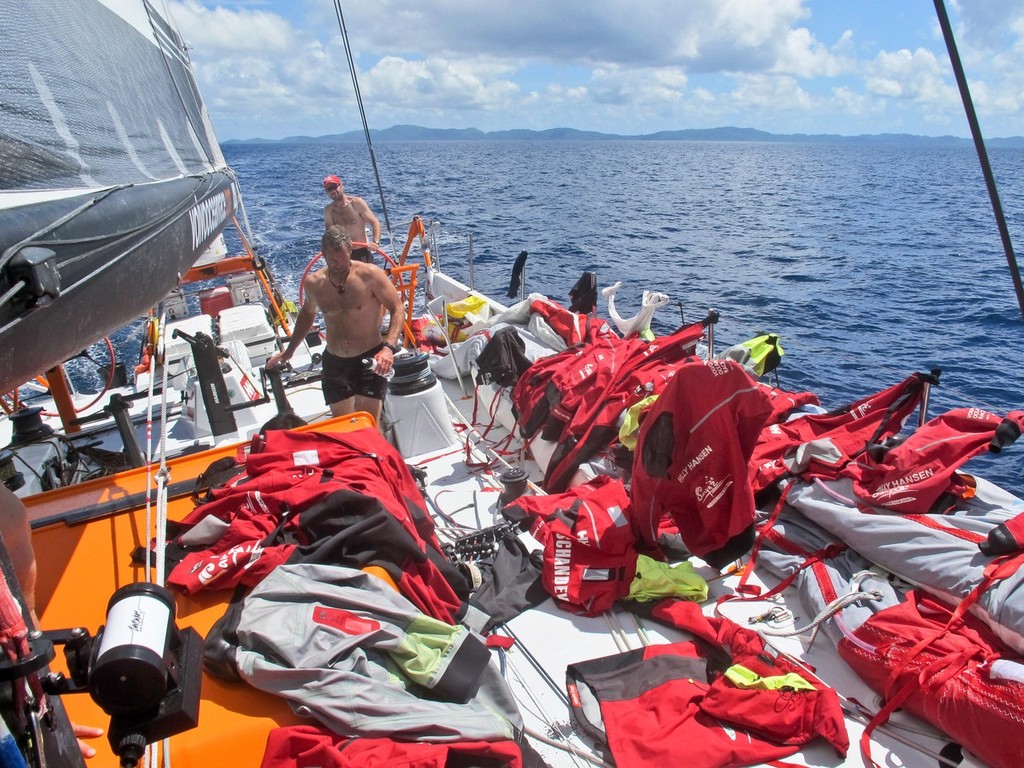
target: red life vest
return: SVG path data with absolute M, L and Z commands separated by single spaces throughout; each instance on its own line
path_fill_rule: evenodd
M 446 768 L 452 765 L 485 764 L 489 766 L 511 768 L 524 768 L 541 765 L 538 761 L 524 761 L 521 747 L 513 741 L 473 741 L 446 743 L 404 742 L 383 738 L 348 738 L 308 724 L 270 730 L 261 768 L 408 768 Z
M 582 348 L 576 347 L 538 359 L 522 374 L 513 387 L 510 394 L 520 433 L 523 437 L 530 439 L 542 429 L 551 416 L 551 404 L 547 397 L 548 385 L 563 368 L 584 352 Z M 552 389 L 557 394 L 557 388 Z
M 245 477 L 224 487 L 211 489 L 213 500 L 196 508 L 183 519 L 181 525 L 186 528 L 185 541 L 193 548 L 206 543 L 206 549 L 188 552 L 169 572 L 167 582 L 192 594 L 207 589 L 230 589 L 240 585 L 253 586 L 290 555 L 297 543 L 307 543 L 298 525 L 298 512 L 307 506 L 317 503 L 338 488 L 331 473 L 326 474 L 319 467 L 277 468 L 256 477 Z M 273 542 L 263 543 L 279 526 L 283 526 Z
M 532 301 L 530 307 L 531 311 L 543 317 L 548 324 L 566 343 L 569 347 L 603 337 L 616 335 L 607 322 L 591 315 L 572 312 L 551 299 L 537 299 Z
M 900 383 L 827 414 L 801 416 L 783 423 L 768 422 L 759 437 L 749 465 L 750 479 L 755 495 L 788 475 L 798 474 L 807 477 L 834 478 L 840 469 L 852 458 L 860 455 L 870 443 L 876 443 L 899 433 L 906 419 L 919 404 L 926 377 L 916 372 Z
M 346 488 L 380 499 L 382 504 L 413 533 L 440 549 L 433 522 L 429 515 L 421 492 L 403 458 L 376 428 L 365 428 L 348 432 L 324 432 L 273 430 L 267 432 L 260 453 L 250 453 L 246 461 L 246 470 L 249 475 L 264 473 L 274 468 L 311 465 L 333 470 L 343 477 Z
M 746 469 L 757 438 L 772 411 L 769 397 L 741 366 L 733 361 L 685 362 L 649 410 L 641 425 L 632 469 L 631 512 L 641 549 L 656 549 L 659 523 L 665 516 L 674 521 L 687 549 L 713 566 L 721 567 L 745 553 L 753 543 L 754 501 Z
M 202 550 L 188 552 L 168 576 L 168 582 L 192 593 L 205 589 L 253 586 L 284 561 L 346 562 L 352 568 L 371 564 L 385 569 L 402 594 L 424 613 L 451 623 L 464 607 L 457 589 L 465 584 L 452 563 L 443 555 L 419 489 L 397 451 L 373 427 L 346 433 L 329 433 L 269 430 L 263 452 L 250 454 L 246 463 L 247 476 L 212 492 L 213 500 L 197 508 L 184 519 L 184 541 L 206 546 Z
M 650 395 L 660 395 L 681 364 L 693 353 L 695 345 L 704 333 L 704 323 L 698 322 L 665 337 L 660 337 L 649 343 L 637 338 L 619 341 L 604 364 L 607 369 L 581 390 L 580 404 L 567 416 L 566 424 L 556 439 L 559 445 L 549 461 L 544 482 L 545 489 L 550 492 L 559 492 L 567 489 L 580 465 L 611 445 L 616 438 L 623 411 Z M 560 415 L 557 408 L 552 415 Z
M 927 513 L 944 493 L 951 492 L 955 495 L 962 491 L 962 482 L 956 475 L 956 469 L 971 458 L 989 449 L 1000 430 L 1011 433 L 1014 440 L 1024 425 L 1024 411 L 1010 412 L 1005 419 L 980 409 L 964 408 L 954 410 L 933 419 L 919 428 L 902 442 L 879 456 L 869 453 L 845 467 L 839 475 L 853 480 L 853 493 L 860 499 L 874 506 L 901 513 Z M 1001 450 L 1002 442 L 995 449 Z
M 502 516 L 528 530 L 543 546 L 542 584 L 560 606 L 572 612 L 587 615 L 597 615 L 606 611 L 618 600 L 626 596 L 636 574 L 637 552 L 635 548 L 632 527 L 627 517 L 629 498 L 621 481 L 599 475 L 591 481 L 560 494 L 522 496 L 502 509 Z
M 820 405 L 818 394 L 808 391 L 796 393 L 790 392 L 766 384 L 763 385 L 770 396 L 773 410 L 769 423 L 777 423 L 785 416 L 796 408 L 805 405 Z

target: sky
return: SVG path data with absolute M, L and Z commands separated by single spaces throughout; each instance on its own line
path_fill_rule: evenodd
M 366 122 L 372 130 L 399 125 L 483 130 L 571 128 L 626 135 L 692 128 L 744 127 L 779 133 L 860 135 L 884 133 L 971 136 L 932 0 L 514 0 L 360 0 L 162 0 L 186 42 L 212 120 L 220 140 L 342 133 L 363 128 L 338 11 L 347 33 Z M 1020 0 L 945 0 L 982 130 L 986 138 L 1024 135 L 1024 3 Z

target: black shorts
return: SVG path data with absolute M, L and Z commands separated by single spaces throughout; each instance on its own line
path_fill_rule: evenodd
M 387 379 L 373 372 L 364 364 L 363 360 L 372 358 L 384 346 L 382 344 L 356 357 L 346 358 L 335 355 L 325 350 L 322 355 L 322 388 L 326 404 L 330 405 L 359 395 L 383 401 L 387 388 Z
M 368 263 L 374 263 L 374 259 L 368 247 L 351 248 L 351 259 L 357 261 Z

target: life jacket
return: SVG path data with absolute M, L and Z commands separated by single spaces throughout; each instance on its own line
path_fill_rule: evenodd
M 869 444 L 878 443 L 899 433 L 908 417 L 919 404 L 927 378 L 926 374 L 914 373 L 902 382 L 829 413 L 804 415 L 782 423 L 769 423 L 764 427 L 750 460 L 750 481 L 756 495 L 785 477 L 793 475 L 832 478 L 853 458 L 860 455 Z
M 928 721 L 992 768 L 1017 768 L 1024 764 L 1024 729 L 1021 724 L 1024 707 L 1024 659 L 1007 651 L 986 626 L 969 614 L 950 624 L 950 608 L 918 592 L 910 591 L 903 602 L 879 611 L 838 644 L 839 654 L 873 690 L 883 695 L 889 705 L 902 708 Z M 870 742 L 864 738 L 861 745 L 868 765 L 873 765 L 869 754 Z
M 635 549 L 632 528 L 626 516 L 630 499 L 621 481 L 603 475 L 561 494 L 522 496 L 502 508 L 502 516 L 531 533 L 543 546 L 542 584 L 558 605 L 572 612 L 587 615 L 597 615 L 606 611 L 618 600 L 626 596 L 635 574 L 638 554 Z
M 532 300 L 530 307 L 531 312 L 540 315 L 548 324 L 565 342 L 569 347 L 607 336 L 617 336 L 607 322 L 595 316 L 571 311 L 554 301 L 544 298 Z
M 845 756 L 849 741 L 835 691 L 815 681 L 806 689 L 739 688 L 726 678 L 724 671 L 737 664 L 763 678 L 804 672 L 783 657 L 769 652 L 758 635 L 728 620 L 704 617 L 695 603 L 670 599 L 656 603 L 649 615 L 684 631 L 691 639 L 669 644 L 656 645 L 570 665 L 567 669 L 567 686 L 573 719 L 585 733 L 608 745 L 616 764 L 626 766 L 692 765 L 710 768 L 767 763 L 794 754 L 800 746 L 822 736 L 841 754 Z
M 977 408 L 963 408 L 948 412 L 929 421 L 896 446 L 888 450 L 869 451 L 841 471 L 840 476 L 853 480 L 853 493 L 860 499 L 874 506 L 902 513 L 928 513 L 943 494 L 950 493 L 957 496 L 970 491 L 956 474 L 956 469 L 971 458 L 991 448 L 997 452 L 1020 435 L 1024 420 L 1024 411 L 1013 411 L 1004 418 Z
M 762 384 L 771 399 L 772 407 L 772 414 L 768 424 L 780 422 L 797 408 L 804 406 L 820 406 L 820 400 L 816 393 L 808 391 L 794 393 L 775 387 L 766 384 Z
M 558 402 L 558 386 L 552 386 L 553 396 L 549 399 L 548 393 L 550 384 L 558 374 L 563 373 L 566 366 L 574 365 L 576 360 L 587 351 L 582 347 L 573 347 L 537 360 L 522 374 L 510 393 L 513 409 L 517 419 L 521 435 L 527 439 L 533 438 L 548 422 L 551 416 L 552 400 Z
M 558 445 L 546 468 L 544 487 L 548 492 L 559 492 L 567 489 L 580 465 L 610 446 L 616 438 L 623 415 L 633 404 L 651 395 L 659 395 L 682 363 L 693 353 L 696 343 L 704 334 L 704 322 L 698 322 L 650 342 L 636 337 L 625 340 L 616 340 L 614 348 L 595 365 L 604 365 L 572 400 L 572 409 L 565 407 L 571 393 L 562 391 L 560 404 L 552 410 L 552 416 L 563 420 L 564 424 L 558 434 L 550 436 Z M 551 385 L 558 386 L 557 378 Z
M 646 342 L 639 339 L 623 340 L 616 337 L 609 337 L 596 340 L 581 347 L 578 354 L 567 360 L 565 365 L 554 374 L 544 390 L 549 403 L 550 415 L 541 432 L 544 439 L 555 442 L 562 442 L 568 438 L 574 427 L 577 435 L 582 434 L 588 421 L 588 417 L 602 402 L 603 395 L 615 380 L 621 367 L 627 363 L 631 356 L 646 347 Z
M 780 363 L 784 351 L 777 335 L 771 334 L 763 334 L 729 348 L 719 355 L 719 359 L 729 359 L 734 360 L 744 366 L 755 376 L 763 376 L 777 368 Z
M 313 765 L 322 768 L 447 768 L 460 765 L 486 765 L 495 768 L 542 768 L 545 764 L 525 741 L 521 744 L 511 741 L 461 741 L 441 743 L 398 741 L 385 738 L 347 737 L 310 724 L 276 728 L 270 731 L 260 768 L 306 768 Z
M 307 541 L 298 524 L 298 512 L 306 506 L 317 503 L 339 487 L 333 480 L 333 473 L 316 467 L 293 467 L 277 469 L 212 491 L 214 499 L 198 507 L 182 519 L 174 542 L 178 555 L 171 559 L 167 582 L 191 594 L 210 589 L 230 589 L 239 585 L 252 586 L 287 559 L 296 545 Z
M 344 476 L 346 488 L 380 499 L 385 508 L 421 539 L 440 550 L 433 521 L 428 512 L 422 493 L 409 468 L 396 449 L 373 427 L 346 432 L 271 430 L 266 433 L 259 451 L 250 452 L 246 460 L 246 473 L 251 476 L 268 471 L 272 468 L 310 465 L 335 470 Z
M 167 582 L 192 593 L 202 590 L 254 586 L 281 563 L 344 563 L 357 569 L 371 565 L 383 569 L 400 592 L 423 612 L 451 623 L 463 609 L 463 599 L 468 596 L 465 580 L 441 550 L 414 479 L 395 449 L 373 427 L 347 433 L 268 431 L 265 452 L 250 454 L 246 462 L 247 477 L 213 491 L 214 499 L 185 516 L 176 544 L 192 545 L 183 558 L 170 571 Z M 310 465 L 318 460 L 328 467 Z
M 732 361 L 696 361 L 682 364 L 648 413 L 641 426 L 632 469 L 631 516 L 637 528 L 637 537 L 641 550 L 655 549 L 661 518 L 669 517 L 675 524 L 688 550 L 713 566 L 721 567 L 745 553 L 753 543 L 754 499 L 748 480 L 747 466 L 758 436 L 772 411 L 769 397 L 740 365 Z

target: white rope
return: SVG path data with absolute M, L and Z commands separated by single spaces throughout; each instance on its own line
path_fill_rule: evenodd
M 146 504 L 145 529 L 147 537 L 153 529 L 152 489 L 154 484 L 152 471 L 153 463 L 153 419 L 152 419 L 157 359 L 161 358 L 163 331 L 167 314 L 163 310 L 159 319 L 157 345 L 150 358 L 146 413 L 145 458 L 146 462 Z M 152 582 L 151 565 L 147 550 L 144 567 L 144 579 Z M 148 539 L 145 543 L 148 548 Z
M 765 636 L 778 637 L 784 637 L 801 636 L 811 630 L 811 635 L 807 639 L 808 644 L 813 643 L 820 625 L 835 614 L 853 604 L 868 601 L 882 600 L 882 594 L 876 590 L 862 592 L 855 589 L 831 602 L 808 624 L 804 627 L 785 630 L 766 628 L 757 628 L 758 633 Z
M 167 414 L 168 368 L 166 364 L 165 328 L 166 314 L 161 311 L 156 349 L 150 360 L 150 374 L 147 404 L 146 441 L 146 551 L 144 575 L 146 581 L 164 585 L 166 560 L 166 534 L 168 511 L 168 495 L 167 486 L 170 472 L 167 466 Z M 152 492 L 154 484 L 153 465 L 153 406 L 156 363 L 158 359 L 163 361 L 160 405 L 159 468 L 155 476 L 156 494 L 156 518 L 154 524 L 152 508 Z M 148 768 L 158 768 L 161 756 L 164 768 L 171 768 L 170 739 L 165 739 L 158 743 L 146 745 L 145 764 Z M 155 526 L 155 548 L 156 572 L 152 572 L 148 547 L 149 537 Z
M 156 475 L 158 491 L 157 500 L 156 541 L 156 573 L 155 582 L 160 585 L 164 585 L 166 562 L 166 533 L 168 509 L 168 492 L 167 488 L 170 476 L 170 471 L 167 465 L 167 437 L 168 431 L 167 416 L 168 368 L 166 364 L 164 324 L 161 324 L 158 340 L 158 351 L 163 361 L 160 412 L 160 448 L 159 452 L 160 468 Z

